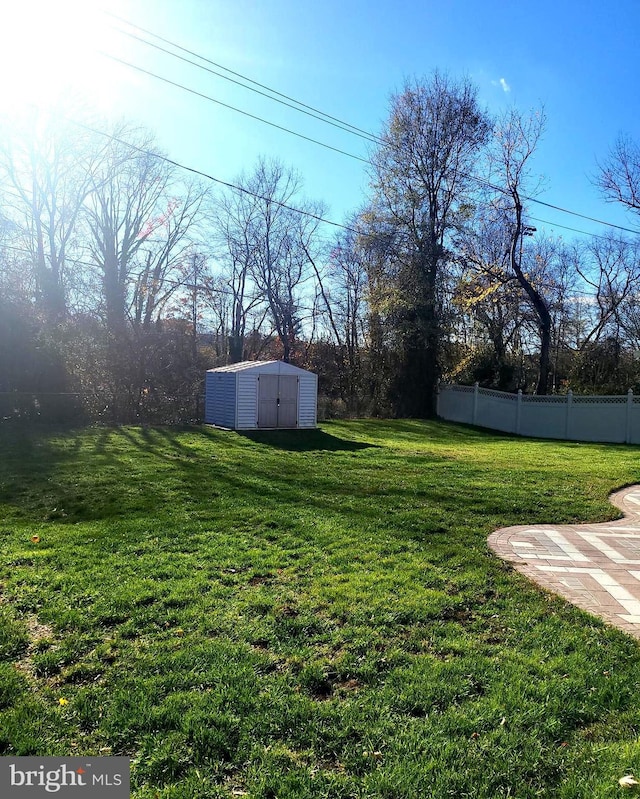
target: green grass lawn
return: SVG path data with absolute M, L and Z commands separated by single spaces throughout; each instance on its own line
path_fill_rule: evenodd
M 94 429 L 65 433 L 0 431 L 0 755 L 125 755 L 131 757 L 133 795 L 139 799 L 246 797 L 297 799 L 308 797 L 444 798 L 613 797 L 625 794 L 617 779 L 640 767 L 640 648 L 635 640 L 533 586 L 487 550 L 486 537 L 494 528 L 521 523 L 601 521 L 617 517 L 606 496 L 614 489 L 640 480 L 639 448 L 520 440 L 442 423 L 363 421 L 326 423 L 320 432 L 243 435 L 206 429 Z

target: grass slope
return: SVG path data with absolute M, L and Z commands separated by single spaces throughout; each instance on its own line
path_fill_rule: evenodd
M 582 798 L 619 796 L 618 777 L 640 767 L 640 656 L 637 642 L 533 586 L 490 553 L 485 538 L 495 528 L 512 524 L 609 520 L 617 514 L 605 498 L 612 489 L 640 480 L 638 448 L 519 440 L 439 423 L 363 421 L 325 424 L 320 432 L 243 435 L 205 429 L 94 429 L 66 434 L 0 432 L 0 755 L 120 754 L 132 757 L 133 795 L 139 799 L 362 797 Z

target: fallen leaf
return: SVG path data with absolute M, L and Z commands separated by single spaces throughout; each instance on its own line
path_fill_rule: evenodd
M 632 775 L 626 775 L 618 780 L 619 785 L 624 788 L 632 788 L 635 786 L 640 785 L 640 782 Z

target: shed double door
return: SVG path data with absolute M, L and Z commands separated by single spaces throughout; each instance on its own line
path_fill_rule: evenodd
M 265 428 L 297 428 L 298 377 L 290 375 L 278 375 L 264 374 L 259 376 L 258 405 L 258 427 Z

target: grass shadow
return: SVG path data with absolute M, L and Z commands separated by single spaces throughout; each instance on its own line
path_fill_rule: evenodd
M 398 419 L 377 418 L 367 419 L 332 420 L 331 424 L 338 427 L 347 426 L 352 432 L 372 438 L 414 439 L 418 442 L 449 443 L 459 440 L 466 442 L 476 439 L 483 442 L 518 437 L 511 434 L 462 423 L 450 422 L 439 419 Z
M 282 450 L 302 452 L 307 451 L 355 451 L 378 446 L 377 445 L 340 438 L 330 434 L 320 429 L 312 430 L 280 430 L 258 431 L 236 431 L 239 435 L 253 442 Z

